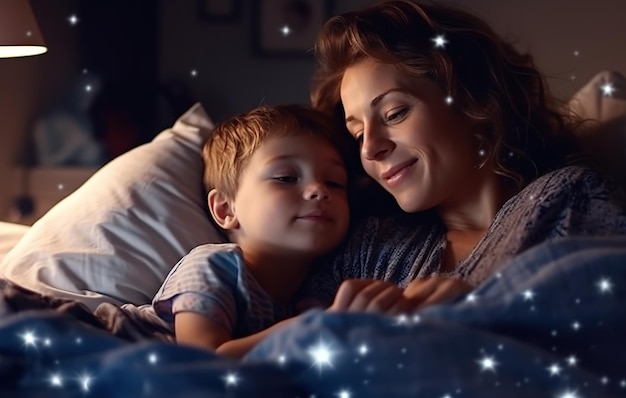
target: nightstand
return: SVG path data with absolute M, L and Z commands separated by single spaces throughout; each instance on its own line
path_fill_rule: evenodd
M 54 168 L 44 167 L 27 169 L 21 168 L 11 170 L 8 184 L 9 214 L 7 219 L 12 222 L 17 222 L 25 224 L 31 224 L 39 218 L 58 202 L 82 185 L 98 168 Z M 24 195 L 28 195 L 32 200 L 34 207 L 32 213 L 25 217 L 21 217 L 15 206 L 17 199 Z

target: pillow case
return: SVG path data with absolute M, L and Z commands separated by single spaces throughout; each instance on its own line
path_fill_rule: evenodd
M 92 309 L 102 302 L 143 304 L 149 302 L 169 271 L 181 257 L 194 247 L 207 242 L 222 242 L 223 238 L 214 226 L 206 209 L 206 197 L 202 182 L 203 165 L 201 157 L 202 144 L 214 126 L 198 102 L 176 121 L 173 127 L 162 132 L 151 142 L 136 148 L 114 159 L 103 167 L 79 188 L 52 208 L 30 228 L 19 242 L 5 257 L 0 265 L 0 276 L 32 290 L 56 297 L 75 299 L 82 302 Z

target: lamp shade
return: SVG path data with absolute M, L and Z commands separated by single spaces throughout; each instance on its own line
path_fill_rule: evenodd
M 0 58 L 19 57 L 35 55 L 45 53 L 47 49 L 35 18 L 30 4 L 28 0 L 0 0 Z

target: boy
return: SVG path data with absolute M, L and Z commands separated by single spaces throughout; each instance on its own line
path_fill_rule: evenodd
M 195 248 L 174 267 L 153 299 L 153 307 L 159 317 L 173 327 L 177 342 L 204 348 L 229 356 L 241 357 L 261 339 L 297 314 L 293 301 L 314 260 L 336 247 L 346 235 L 349 222 L 347 191 L 346 153 L 341 148 L 340 135 L 333 131 L 331 122 L 319 113 L 304 106 L 284 105 L 280 106 L 263 106 L 233 118 L 217 126 L 204 146 L 205 182 L 208 189 L 208 205 L 215 223 L 225 231 L 231 244 L 207 244 Z

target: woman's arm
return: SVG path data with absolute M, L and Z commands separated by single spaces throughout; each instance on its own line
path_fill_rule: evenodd
M 218 354 L 236 358 L 241 358 L 259 342 L 271 333 L 291 322 L 294 318 L 284 320 L 266 329 L 246 337 L 235 339 L 231 339 L 231 333 L 222 325 L 214 321 L 209 317 L 195 312 L 181 312 L 176 314 L 174 323 L 176 339 L 178 344 L 188 345 L 212 351 Z

